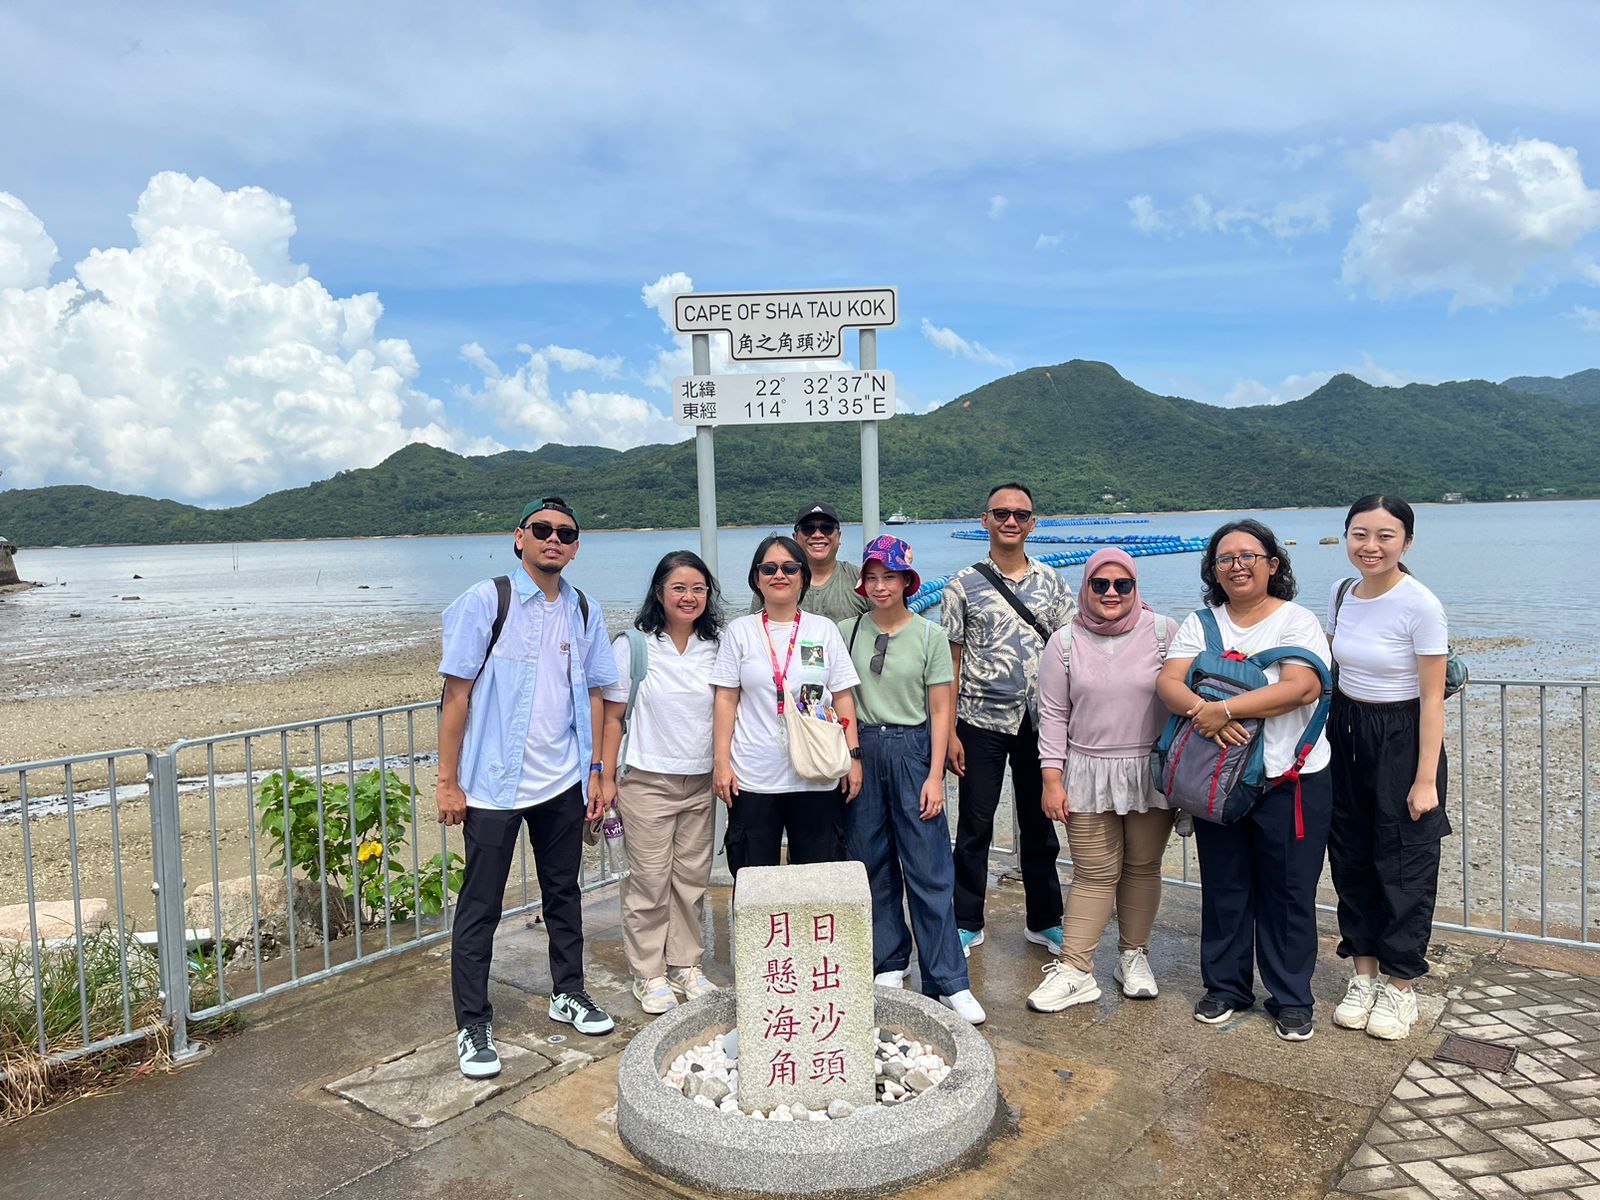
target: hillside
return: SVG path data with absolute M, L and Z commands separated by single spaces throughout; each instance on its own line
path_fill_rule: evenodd
M 1503 386 L 1519 392 L 1545 395 L 1579 404 L 1600 405 L 1600 369 L 1588 369 L 1563 377 L 1519 376 L 1505 380 Z
M 1303 399 L 1278 406 L 1226 409 L 1146 392 L 1103 363 L 1077 360 L 998 379 L 926 415 L 897 417 L 881 426 L 882 503 L 927 518 L 972 516 L 992 483 L 1015 477 L 1030 482 L 1041 511 L 1147 510 L 1335 504 L 1378 488 L 1425 500 L 1457 491 L 1477 500 L 1548 488 L 1561 495 L 1600 495 L 1600 415 L 1593 404 L 1477 381 L 1380 389 L 1343 374 Z M 499 531 L 510 527 L 527 498 L 558 491 L 572 501 L 590 528 L 691 525 L 696 521 L 694 445 L 682 442 L 624 451 L 555 445 L 470 459 L 422 443 L 407 446 L 376 466 L 270 495 L 234 509 L 212 510 L 76 486 L 0 491 L 0 529 L 20 545 L 355 536 Z M 834 497 L 846 512 L 859 512 L 859 443 L 853 425 L 722 429 L 716 438 L 719 518 L 726 523 L 784 522 L 803 495 Z

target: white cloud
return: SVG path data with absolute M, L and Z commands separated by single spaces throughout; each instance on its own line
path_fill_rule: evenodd
M 1254 235 L 1264 233 L 1281 241 L 1328 230 L 1331 222 L 1330 206 L 1327 198 L 1319 196 L 1280 202 L 1269 208 L 1232 204 L 1219 206 L 1204 194 L 1193 194 L 1182 204 L 1170 209 L 1161 209 L 1149 194 L 1139 194 L 1126 201 L 1135 229 L 1146 235 L 1183 236 L 1187 232 Z
M 1053 234 L 1041 233 L 1037 238 L 1033 248 L 1037 251 L 1056 248 L 1061 244 L 1063 237 L 1060 233 Z
M 1575 307 L 1569 315 L 1575 320 L 1580 328 L 1589 332 L 1600 333 L 1600 310 L 1580 305 Z
M 1358 224 L 1344 251 L 1343 281 L 1350 285 L 1364 284 L 1373 295 L 1384 298 L 1439 291 L 1452 293 L 1451 308 L 1509 302 L 1520 284 L 1583 272 L 1571 253 L 1578 240 L 1600 225 L 1600 192 L 1586 187 L 1576 151 L 1534 138 L 1495 144 L 1471 124 L 1449 123 L 1409 127 L 1370 147 L 1362 161 L 1373 195 L 1358 211 Z
M 1240 379 L 1218 402 L 1222 407 L 1233 407 L 1279 404 L 1301 399 L 1320 388 L 1337 374 L 1351 374 L 1374 386 L 1397 387 L 1419 381 L 1416 375 L 1383 367 L 1377 364 L 1368 356 L 1360 366 L 1348 366 L 1337 369 L 1290 374 L 1274 386 L 1255 379 Z
M 8 193 L 0 192 L 0 289 L 37 287 L 45 283 L 51 269 L 59 257 L 57 246 L 47 233 L 44 225 L 20 200 Z
M 557 394 L 551 383 L 552 370 L 602 373 L 609 360 L 552 345 L 541 350 L 518 346 L 524 361 L 507 373 L 475 342 L 461 348 L 462 358 L 479 369 L 484 378 L 481 387 L 458 389 L 459 397 L 489 412 L 504 426 L 522 435 L 522 441 L 535 446 L 548 442 L 601 445 L 621 450 L 645 443 L 678 441 L 691 431 L 676 425 L 669 416 L 642 399 L 625 393 L 589 391 L 579 388 Z
M 921 330 L 925 338 L 937 348 L 952 355 L 1012 370 L 1015 366 L 1011 361 L 996 354 L 977 342 L 969 341 L 958 334 L 952 329 L 933 325 L 927 318 L 921 320 Z
M 1297 171 L 1307 163 L 1315 160 L 1324 154 L 1326 147 L 1320 143 L 1312 143 L 1288 148 L 1283 152 L 1283 164 L 1289 171 Z
M 992 220 L 997 220 L 1003 215 L 1009 204 L 1009 200 L 1006 196 L 997 194 L 990 198 L 988 206 L 988 217 Z

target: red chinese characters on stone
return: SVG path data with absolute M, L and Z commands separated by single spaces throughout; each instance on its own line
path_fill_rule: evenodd
M 798 981 L 795 965 L 792 958 L 768 960 L 766 970 L 762 978 L 768 992 L 775 995 L 795 995 L 798 990 Z
M 812 992 L 841 988 L 840 967 L 824 955 L 819 966 L 812 969 Z
M 792 946 L 790 930 L 791 921 L 790 914 L 786 912 L 769 914 L 769 936 L 763 948 L 770 948 L 781 937 L 781 945 L 786 948 Z
M 770 1062 L 768 1086 L 780 1084 L 797 1085 L 797 1063 L 788 1050 L 780 1050 Z
M 810 1032 L 817 1037 L 818 1042 L 825 1042 L 837 1033 L 845 1017 L 845 1009 L 830 1001 L 826 1006 L 814 1005 L 810 1012 Z
M 763 1036 L 791 1042 L 800 1034 L 800 1026 L 793 1009 L 787 1006 L 783 1006 L 776 1009 L 769 1008 L 764 1015 L 765 1027 Z
M 845 1054 L 843 1050 L 818 1051 L 812 1056 L 810 1080 L 826 1083 L 838 1082 L 843 1083 L 847 1082 L 846 1075 Z
M 820 914 L 813 917 L 813 942 L 819 944 L 832 944 L 835 940 L 835 914 Z

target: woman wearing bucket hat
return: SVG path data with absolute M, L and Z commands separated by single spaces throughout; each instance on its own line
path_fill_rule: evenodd
M 855 691 L 863 769 L 862 790 L 846 811 L 845 830 L 848 853 L 865 865 L 872 890 L 875 982 L 882 986 L 902 987 L 915 935 L 923 994 L 936 998 L 972 1024 L 981 1024 L 987 1016 L 972 992 L 956 926 L 953 899 L 954 870 L 948 822 L 943 810 L 943 771 L 954 677 L 950 647 L 940 627 L 909 611 L 906 601 L 921 586 L 908 543 L 885 534 L 865 546 L 857 591 L 873 605 L 869 613 L 841 620 L 839 628 L 861 681 Z M 908 901 L 912 923 L 908 930 L 903 909 Z
M 1158 675 L 1177 623 L 1150 610 L 1140 599 L 1134 559 L 1113 546 L 1096 552 L 1085 565 L 1076 618 L 1051 636 L 1041 659 L 1039 740 L 1045 813 L 1065 824 L 1073 865 L 1060 959 L 1045 966 L 1046 978 L 1027 999 L 1031 1008 L 1048 1013 L 1097 999 L 1101 992 L 1092 972 L 1094 953 L 1115 905 L 1119 926 L 1119 954 L 1114 976 L 1126 997 L 1152 999 L 1159 991 L 1147 958 L 1147 945 L 1161 897 L 1161 860 L 1175 819 L 1164 798 L 1153 786 L 1148 754 L 1166 719 L 1166 709 L 1155 689 Z

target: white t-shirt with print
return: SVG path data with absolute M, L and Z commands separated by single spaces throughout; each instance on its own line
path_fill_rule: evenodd
M 1237 650 L 1246 655 L 1281 646 L 1301 646 L 1317 655 L 1326 666 L 1330 660 L 1329 644 L 1316 617 L 1308 608 L 1287 601 L 1256 625 L 1241 629 L 1230 620 L 1225 606 L 1211 609 L 1217 621 L 1224 650 Z M 1301 737 L 1316 708 L 1315 702 L 1264 720 L 1264 766 L 1269 779 L 1279 776 L 1293 766 Z M 1205 648 L 1205 636 L 1198 613 L 1191 613 L 1183 622 L 1169 649 L 1169 659 L 1191 660 Z M 1332 755 L 1324 728 L 1302 769 L 1306 774 L 1328 767 Z M 1281 675 L 1280 665 L 1272 664 L 1263 669 L 1270 683 L 1277 683 Z
M 787 747 L 787 736 L 778 716 L 772 657 L 759 613 L 734 619 L 725 630 L 711 677 L 713 685 L 741 688 L 731 748 L 732 764 L 740 789 L 761 793 L 829 790 L 837 784 L 804 779 L 793 770 Z M 790 698 L 798 698 L 808 691 L 820 694 L 822 704 L 831 704 L 834 691 L 855 687 L 860 681 L 835 624 L 826 618 L 802 610 L 794 652 L 785 677 Z M 780 668 L 785 664 L 793 624 L 770 625 L 771 642 Z
M 639 688 L 627 736 L 625 755 L 627 767 L 667 774 L 701 774 L 711 772 L 713 762 L 712 726 L 714 690 L 710 677 L 718 652 L 718 643 L 691 635 L 682 655 L 668 636 L 645 634 L 648 651 L 648 670 Z M 631 652 L 629 638 L 619 635 L 612 644 L 620 681 L 603 689 L 603 699 L 621 704 L 627 700 L 631 684 Z
M 582 780 L 588 765 L 579 763 L 579 746 L 571 733 L 574 717 L 571 683 L 572 658 L 570 624 L 566 602 L 562 597 L 552 602 L 537 594 L 530 603 L 546 604 L 541 630 L 533 699 L 523 757 L 523 769 L 517 792 L 517 807 L 531 806 L 553 798 Z
M 1334 650 L 1339 667 L 1339 690 L 1353 699 L 1374 703 L 1386 703 L 1415 699 L 1421 694 L 1416 659 L 1418 655 L 1445 655 L 1449 649 L 1445 612 L 1433 592 L 1409 575 L 1402 575 L 1399 582 L 1382 596 L 1363 600 L 1352 586 L 1339 609 L 1336 623 L 1333 615 L 1340 585 L 1336 582 L 1330 594 L 1328 610 Z

